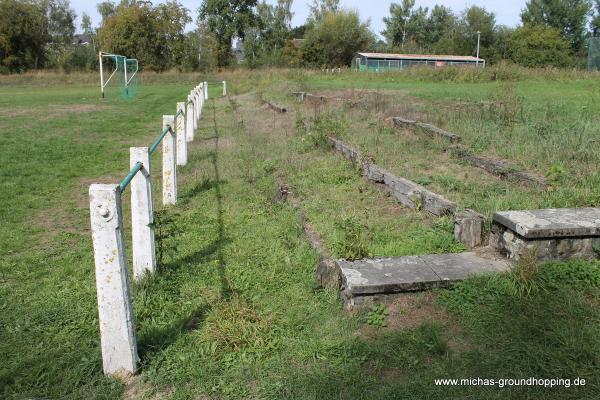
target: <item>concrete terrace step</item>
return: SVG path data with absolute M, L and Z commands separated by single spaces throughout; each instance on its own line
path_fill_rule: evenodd
M 443 254 L 389 258 L 369 259 L 354 261 L 340 260 L 336 261 L 341 274 L 342 282 L 342 296 L 347 306 L 352 306 L 360 304 L 367 298 L 376 295 L 387 295 L 448 286 L 452 282 L 460 281 L 472 276 L 489 273 L 503 272 L 509 269 L 510 263 L 506 260 L 493 260 L 480 257 L 470 252 L 454 254 Z
M 498 212 L 494 214 L 492 230 L 490 237 L 490 245 L 510 258 L 518 259 L 526 251 L 534 251 L 537 259 L 541 261 L 558 260 L 566 260 L 574 258 L 597 258 L 596 249 L 600 244 L 600 208 L 567 208 L 563 209 L 548 209 Z

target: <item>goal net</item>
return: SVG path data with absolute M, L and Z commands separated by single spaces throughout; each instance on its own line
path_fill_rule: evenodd
M 588 54 L 588 70 L 600 70 L 600 37 L 594 37 L 589 39 Z
M 128 99 L 132 99 L 137 93 L 139 85 L 139 77 L 138 73 L 139 67 L 138 59 L 131 59 L 124 56 L 109 53 L 99 52 L 100 76 L 100 82 L 102 97 L 106 97 L 113 88 L 117 88 L 122 98 Z

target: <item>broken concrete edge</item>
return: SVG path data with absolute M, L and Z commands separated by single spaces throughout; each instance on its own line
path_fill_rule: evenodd
M 270 108 L 279 113 L 286 113 L 287 111 L 288 110 L 284 107 L 278 105 L 269 101 L 265 100 L 263 100 L 265 104 L 267 104 L 269 107 Z
M 426 211 L 433 215 L 440 217 L 455 214 L 458 208 L 455 203 L 438 194 L 431 192 L 421 185 L 407 179 L 395 175 L 374 164 L 369 160 L 363 158 L 360 151 L 336 138 L 328 136 L 328 141 L 332 148 L 361 169 L 363 177 L 372 182 L 383 184 L 386 188 L 401 204 L 413 209 Z M 470 250 L 482 244 L 483 229 L 485 218 L 470 209 L 469 213 L 462 215 L 460 219 L 455 219 L 455 224 L 460 225 L 455 230 L 455 238 L 464 244 L 466 248 Z M 470 235 L 480 235 L 474 238 Z
M 532 184 L 542 189 L 546 189 L 548 185 L 546 179 L 537 175 L 521 169 L 511 162 L 506 160 L 498 160 L 473 154 L 470 150 L 463 146 L 449 146 L 449 153 L 459 159 L 464 160 L 476 167 L 483 169 L 491 174 L 510 181 L 518 183 L 523 183 Z
M 518 260 L 528 254 L 532 254 L 538 262 L 556 261 L 558 260 L 565 261 L 573 259 L 598 259 L 598 254 L 596 249 L 600 248 L 600 236 L 595 236 L 540 238 L 527 239 L 509 228 L 494 221 L 491 230 L 489 243 L 492 248 L 509 259 L 514 260 Z
M 432 137 L 440 138 L 448 141 L 451 143 L 457 143 L 462 140 L 461 136 L 451 132 L 446 131 L 431 124 L 420 122 L 402 117 L 397 116 L 387 118 L 385 122 L 395 127 L 406 129 L 419 129 L 427 134 Z
M 325 288 L 333 288 L 338 289 L 341 285 L 341 273 L 337 265 L 328 252 L 322 239 L 318 233 L 308 221 L 302 209 L 300 200 L 289 190 L 286 197 L 290 204 L 298 213 L 298 218 L 304 234 L 312 247 L 318 255 L 319 260 L 315 269 L 315 278 L 320 287 Z M 279 187 L 288 187 L 281 176 L 274 176 Z
M 353 261 L 347 260 L 336 260 L 341 275 L 342 283 L 342 291 L 341 295 L 345 306 L 349 309 L 377 296 L 377 301 L 383 300 L 388 296 L 402 293 L 449 287 L 453 283 L 461 281 L 477 275 L 507 272 L 512 265 L 507 259 L 489 258 L 484 258 L 474 253 L 467 252 L 463 253 L 436 254 L 387 258 L 366 259 Z
M 329 144 L 339 153 L 362 169 L 364 177 L 374 182 L 383 183 L 390 188 L 392 193 L 402 204 L 415 209 L 423 209 L 436 216 L 442 216 L 452 214 L 457 207 L 456 204 L 447 199 L 442 196 L 432 192 L 420 185 L 414 182 L 404 178 L 398 177 L 370 162 L 363 159 L 359 151 L 336 138 L 332 137 L 328 137 Z
M 416 122 L 414 125 L 429 135 L 433 137 L 441 138 L 450 142 L 451 143 L 458 143 L 463 139 L 459 135 L 446 131 L 431 124 L 419 122 Z
M 600 208 L 591 207 L 579 208 L 540 209 L 534 210 L 500 211 L 493 214 L 493 222 L 497 223 L 506 227 L 526 239 L 540 239 L 574 237 L 591 237 L 600 236 Z

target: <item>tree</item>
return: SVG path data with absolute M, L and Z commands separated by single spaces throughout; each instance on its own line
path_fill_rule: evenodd
M 0 0 L 0 71 L 20 72 L 30 68 L 37 68 L 43 65 L 45 57 L 45 46 L 49 39 L 46 16 L 43 9 L 37 4 L 29 1 L 9 0 Z
M 48 26 L 48 31 L 52 43 L 58 45 L 70 45 L 72 42 L 73 36 L 75 32 L 75 26 L 76 14 L 74 10 L 70 8 L 70 4 L 68 0 L 42 0 L 41 4 L 45 11 L 47 16 Z
M 333 12 L 334 13 L 338 12 L 340 8 L 339 6 L 340 0 L 313 0 L 312 4 L 309 7 L 309 15 L 308 20 L 309 24 L 322 20 L 323 16 L 327 13 Z
M 594 14 L 590 23 L 590 27 L 592 32 L 592 37 L 596 37 L 600 36 L 600 0 L 595 0 L 594 9 Z
M 198 17 L 199 24 L 203 24 L 206 28 L 217 40 L 217 49 L 216 50 L 218 66 L 227 66 L 231 62 L 232 56 L 231 51 L 232 41 L 235 35 L 240 39 L 244 39 L 245 33 L 248 28 L 257 26 L 258 20 L 255 13 L 255 8 L 257 4 L 257 0 L 203 0 Z
M 411 30 L 411 20 L 414 12 L 413 9 L 415 5 L 415 0 L 402 0 L 402 4 L 395 3 L 391 3 L 390 8 L 390 17 L 384 17 L 383 20 L 387 28 L 382 33 L 391 45 L 399 45 L 403 49 Z
M 322 19 L 316 22 L 305 35 L 305 41 L 303 47 L 303 60 L 305 64 L 317 66 L 327 65 L 332 66 L 350 65 L 354 55 L 357 51 L 366 50 L 375 43 L 375 37 L 369 28 L 369 23 L 361 23 L 357 12 L 345 10 L 341 10 L 337 12 L 328 12 L 324 14 Z
M 526 7 L 521 14 L 521 19 L 523 24 L 542 25 L 555 28 L 561 32 L 562 37 L 570 43 L 572 49 L 576 52 L 582 49 L 585 37 L 587 19 L 591 12 L 592 7 L 591 0 L 530 0 L 526 3 Z
M 435 5 L 431 11 L 428 21 L 428 41 L 431 48 L 456 25 L 456 18 L 451 9 L 445 6 Z
M 97 4 L 96 8 L 98 12 L 101 16 L 102 18 L 102 22 L 103 22 L 110 17 L 115 15 L 117 12 L 117 7 L 115 3 L 111 1 L 104 1 Z
M 558 67 L 566 67 L 572 65 L 572 60 L 570 56 L 570 44 L 561 36 L 561 32 L 556 28 L 539 25 L 527 24 L 516 29 L 512 34 L 509 40 L 510 58 L 517 63 L 529 67 L 553 66 Z
M 278 0 L 277 5 L 272 5 L 268 4 L 264 1 L 257 5 L 257 11 L 258 23 L 256 27 L 251 27 L 245 32 L 244 47 L 247 62 L 249 66 L 266 65 L 279 65 L 283 64 L 283 49 L 290 35 L 292 14 L 291 9 L 292 0 Z
M 82 21 L 80 26 L 84 34 L 92 34 L 93 30 L 92 23 L 91 19 L 89 15 L 85 13 L 82 13 L 82 18 L 81 16 Z
M 152 8 L 151 3 L 136 3 L 122 2 L 116 9 L 116 14 L 106 17 L 98 31 L 97 37 L 101 48 L 111 52 L 139 59 L 144 67 L 155 70 L 164 70 L 178 63 L 182 56 L 185 26 L 190 20 L 188 12 L 178 1 L 169 1 Z

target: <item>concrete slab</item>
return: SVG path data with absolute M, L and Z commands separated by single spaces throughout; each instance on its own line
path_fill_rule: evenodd
M 484 259 L 470 252 L 455 254 L 445 254 L 421 256 L 421 258 L 436 274 L 443 282 L 451 282 L 463 280 L 473 276 L 489 273 L 505 272 L 509 269 L 510 265 L 506 260 L 498 260 Z
M 378 294 L 387 294 L 423 290 L 446 286 L 451 282 L 460 281 L 472 276 L 489 273 L 502 272 L 508 270 L 510 265 L 507 260 L 494 260 L 482 258 L 471 252 L 455 254 L 442 254 L 419 256 L 409 256 L 393 258 L 369 259 L 354 261 L 340 260 L 336 262 L 341 272 L 344 296 L 345 300 L 358 296 L 366 296 Z
M 504 226 L 526 239 L 543 238 L 559 238 L 600 236 L 600 208 L 569 208 L 567 209 L 553 209 L 510 211 L 499 212 L 495 213 L 493 218 L 494 222 Z
M 419 256 L 408 256 L 397 258 L 369 259 L 354 261 L 338 260 L 338 265 L 341 271 L 344 291 L 353 295 L 365 295 L 381 293 L 392 293 L 421 290 L 437 286 L 440 282 L 440 278 L 425 263 Z

